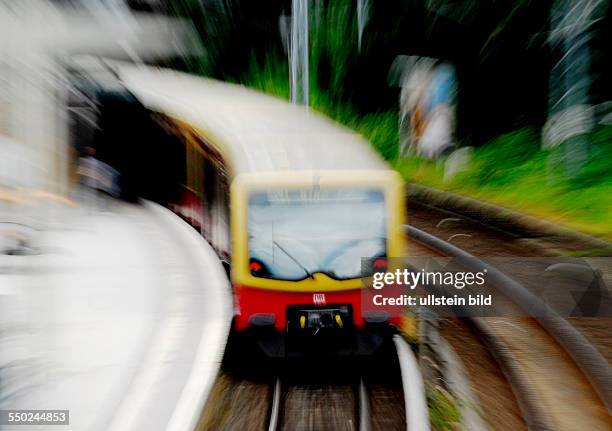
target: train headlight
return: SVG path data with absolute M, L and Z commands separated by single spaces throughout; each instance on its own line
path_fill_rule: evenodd
M 388 262 L 386 258 L 382 257 L 373 260 L 372 264 L 372 268 L 374 272 L 384 272 L 387 270 L 388 266 Z
M 260 261 L 256 259 L 250 259 L 249 266 L 249 270 L 252 275 L 258 277 L 265 276 L 269 274 L 269 272 L 264 264 Z

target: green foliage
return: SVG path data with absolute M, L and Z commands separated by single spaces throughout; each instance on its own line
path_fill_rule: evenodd
M 612 184 L 612 174 L 611 170 L 612 158 L 612 126 L 599 126 L 590 134 L 589 145 L 588 158 L 585 165 L 576 175 L 569 179 L 569 186 L 573 189 L 581 189 L 596 186 L 597 184 L 604 183 Z
M 342 92 L 346 85 L 347 74 L 355 60 L 358 51 L 357 46 L 357 27 L 356 16 L 353 3 L 342 0 L 332 0 L 328 2 L 327 7 L 314 9 L 311 19 L 313 20 L 310 33 L 310 87 L 317 93 L 325 92 L 327 97 L 335 103 L 340 102 L 342 98 Z
M 368 114 L 358 120 L 358 125 L 356 128 L 362 135 L 366 137 L 369 141 L 381 154 L 386 160 L 392 160 L 396 158 L 398 154 L 398 119 L 397 112 L 390 111 L 388 112 Z
M 288 78 L 289 74 L 287 62 L 277 58 L 269 56 L 264 59 L 262 64 L 252 55 L 248 70 L 240 77 L 239 82 L 242 84 L 286 100 L 290 99 L 290 92 Z
M 463 180 L 475 187 L 502 187 L 511 183 L 516 176 L 524 175 L 528 172 L 534 174 L 540 173 L 545 162 L 543 157 L 538 157 L 539 137 L 536 128 L 525 128 L 501 136 L 493 140 L 486 145 L 475 150 L 475 159 L 470 173 L 463 176 Z
M 468 169 L 449 180 L 444 180 L 444 164 L 412 157 L 395 161 L 394 166 L 407 180 L 420 183 L 489 201 L 562 224 L 584 232 L 612 239 L 612 225 L 609 219 L 612 212 L 612 172 L 610 165 L 612 158 L 612 127 L 597 127 L 587 138 L 590 157 L 577 175 L 568 176 L 558 153 L 562 148 L 551 150 L 542 149 L 537 128 L 527 128 L 503 135 L 474 150 L 472 159 Z
M 436 388 L 430 387 L 427 390 L 427 400 L 431 424 L 435 430 L 442 431 L 453 431 L 461 429 L 460 422 L 460 414 L 453 398 L 450 394 L 441 388 L 437 387 Z

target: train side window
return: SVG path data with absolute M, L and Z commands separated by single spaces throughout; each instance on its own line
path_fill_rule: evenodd
M 204 199 L 203 205 L 204 209 L 204 226 L 203 233 L 208 240 L 213 246 L 221 257 L 229 256 L 229 227 L 228 192 L 227 178 L 224 166 L 220 161 L 204 158 L 203 165 Z

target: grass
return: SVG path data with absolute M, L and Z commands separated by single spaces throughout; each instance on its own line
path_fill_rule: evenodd
M 474 151 L 468 168 L 450 179 L 444 177 L 445 165 L 417 158 L 397 159 L 391 162 L 406 180 L 462 194 L 536 216 L 586 233 L 612 240 L 612 225 L 610 218 L 612 211 L 612 154 L 607 154 L 612 140 L 612 127 L 600 127 L 588 137 L 591 147 L 589 159 L 578 174 L 568 175 L 563 172 L 558 161 L 561 149 L 547 150 L 540 148 L 539 134 L 535 128 L 526 128 L 499 137 Z
M 426 391 L 429 414 L 431 424 L 434 430 L 441 431 L 457 431 L 461 429 L 459 409 L 458 409 L 452 396 L 441 388 L 437 387 L 428 386 Z

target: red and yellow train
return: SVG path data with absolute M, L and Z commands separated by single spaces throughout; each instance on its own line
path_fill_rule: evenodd
M 235 299 L 234 334 L 262 334 L 279 342 L 267 348 L 268 355 L 287 354 L 287 335 L 315 337 L 328 333 L 368 334 L 368 326 L 394 323 L 383 313 L 371 312 L 363 307 L 364 271 L 385 270 L 390 258 L 405 255 L 405 241 L 402 226 L 405 222 L 404 188 L 402 180 L 380 157 L 361 136 L 308 109 L 238 86 L 195 77 L 167 70 L 118 65 L 116 70 L 125 87 L 184 145 L 185 167 L 183 190 L 170 207 L 202 232 L 228 266 Z M 365 350 L 353 345 L 352 352 Z

